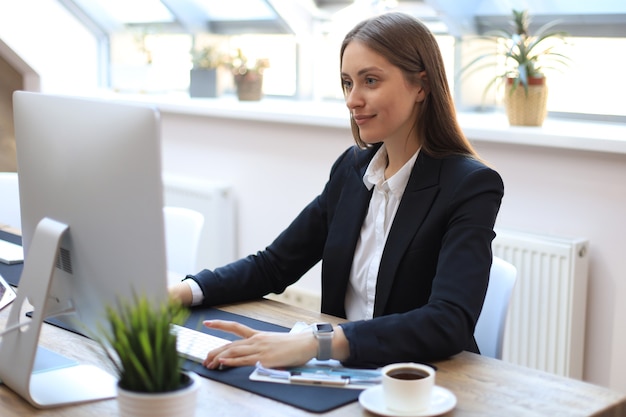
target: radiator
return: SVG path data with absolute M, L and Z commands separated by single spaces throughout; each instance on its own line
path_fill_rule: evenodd
M 582 379 L 588 272 L 588 240 L 579 238 L 564 238 L 532 234 L 509 230 L 497 229 L 497 235 L 493 243 L 494 254 L 516 266 L 518 272 L 516 284 L 513 292 L 506 324 L 503 348 L 503 360 L 564 376 Z
M 204 224 L 199 244 L 196 270 L 189 272 L 194 273 L 204 268 L 214 268 L 235 260 L 236 254 L 236 230 L 235 203 L 232 190 L 229 185 L 200 178 L 163 173 L 164 199 L 165 205 L 183 207 L 196 210 L 204 215 Z

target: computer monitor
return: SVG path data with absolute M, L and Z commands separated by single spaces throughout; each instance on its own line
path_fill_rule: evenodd
M 7 327 L 20 328 L 4 335 L 0 345 L 0 379 L 34 405 L 41 408 L 114 396 L 116 378 L 98 368 L 83 365 L 32 373 L 42 320 L 63 313 L 60 318 L 72 327 L 89 332 L 104 324 L 106 305 L 114 306 L 120 298 L 130 300 L 134 294 L 145 295 L 159 303 L 167 298 L 167 287 L 161 166 L 160 119 L 157 110 L 151 107 L 111 101 L 23 92 L 17 91 L 13 97 L 22 226 L 22 239 L 25 257 L 24 267 Z M 21 312 L 26 301 L 33 306 L 32 320 L 26 326 Z

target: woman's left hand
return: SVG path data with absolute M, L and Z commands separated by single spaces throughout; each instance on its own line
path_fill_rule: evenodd
M 258 331 L 236 322 L 219 320 L 210 320 L 202 322 L 206 327 L 235 334 L 243 338 L 213 350 L 208 353 L 203 365 L 210 369 L 215 369 L 221 366 L 233 367 L 244 366 L 253 366 L 258 362 L 267 367 L 286 367 L 303 365 L 315 356 L 317 352 L 317 342 L 312 332 L 290 333 L 268 332 Z

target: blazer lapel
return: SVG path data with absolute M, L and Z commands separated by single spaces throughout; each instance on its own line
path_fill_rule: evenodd
M 374 152 L 372 150 L 369 154 L 365 154 L 354 167 L 346 178 L 346 182 L 336 207 L 332 228 L 329 232 L 325 248 L 325 255 L 322 267 L 323 271 L 322 276 L 327 278 L 323 284 L 325 286 L 322 309 L 323 312 L 345 317 L 344 301 L 356 245 L 364 219 L 368 209 L 372 191 L 366 188 L 362 179 L 370 159 Z
M 376 299 L 374 309 L 374 317 L 379 316 L 384 312 L 391 290 L 398 266 L 415 234 L 426 217 L 439 190 L 439 174 L 442 161 L 431 157 L 420 151 L 393 222 L 382 257 L 379 269 L 376 291 Z

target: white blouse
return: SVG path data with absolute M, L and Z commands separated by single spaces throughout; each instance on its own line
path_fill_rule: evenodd
M 367 213 L 363 223 L 355 251 L 345 299 L 345 308 L 348 320 L 353 321 L 373 318 L 377 278 L 381 259 L 389 231 L 401 200 L 417 157 L 419 149 L 404 166 L 389 179 L 385 179 L 384 172 L 387 165 L 387 152 L 384 144 L 377 152 L 371 161 L 363 177 L 363 181 L 368 190 L 374 188 Z

